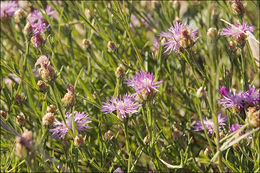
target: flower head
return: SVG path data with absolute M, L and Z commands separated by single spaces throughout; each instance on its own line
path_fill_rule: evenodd
M 72 125 L 73 121 L 72 118 L 72 114 L 71 112 L 67 112 L 65 117 L 67 126 L 66 126 L 64 122 L 61 122 L 56 119 L 53 125 L 55 128 L 50 130 L 50 132 L 53 134 L 50 136 L 55 137 L 64 138 L 64 136 L 69 132 L 67 131 L 72 130 Z M 92 121 L 89 120 L 89 116 L 83 112 L 80 113 L 80 112 L 75 111 L 74 113 L 74 117 L 75 127 L 77 130 L 78 131 L 84 131 L 92 127 L 86 125 Z
M 232 125 L 229 130 L 229 133 L 232 133 L 238 130 L 243 126 L 241 125 L 236 123 Z
M 18 76 L 13 73 L 9 73 L 9 74 L 11 78 L 12 79 L 5 77 L 7 78 L 4 78 L 5 85 L 6 84 L 10 86 L 13 84 L 12 78 L 16 83 L 20 83 L 20 80 L 22 80 L 18 77 L 16 77 Z
M 153 91 L 158 91 L 159 84 L 163 83 L 163 81 L 161 81 L 155 82 L 155 81 L 154 77 L 152 73 L 144 72 L 136 72 L 136 75 L 131 78 L 126 80 L 126 84 L 129 86 L 134 88 L 137 94 L 143 93 L 148 95 L 149 94 L 153 93 Z
M 138 112 L 137 109 L 142 105 L 137 102 L 136 101 L 132 95 L 126 95 L 128 94 L 124 95 L 123 99 L 120 98 L 122 97 L 112 98 L 110 99 L 109 103 L 103 103 L 103 105 L 101 108 L 102 112 L 106 113 L 106 114 L 110 113 L 114 111 L 117 111 L 117 115 L 122 118 L 126 118 L 130 115 L 128 114 L 133 114 Z
M 209 134 L 212 134 L 215 128 L 214 124 L 213 119 L 211 119 L 205 118 L 203 121 L 206 129 L 207 129 Z M 225 125 L 225 123 L 227 120 L 227 118 L 223 116 L 220 115 L 222 114 L 218 114 L 218 120 L 219 128 L 221 131 L 221 127 Z M 194 123 L 193 127 L 195 131 L 200 131 L 204 130 L 204 129 L 202 125 L 201 121 L 197 120 L 195 124 Z
M 12 17 L 14 15 L 15 11 L 17 11 L 19 9 L 19 5 L 18 2 L 14 1 L 8 1 L 10 2 L 6 1 L 2 1 L 0 2 L 1 4 L 1 20 L 6 14 L 8 17 Z
M 249 86 L 249 90 L 245 92 L 244 91 L 244 95 L 243 93 L 245 103 L 249 105 L 255 105 L 259 103 L 260 99 L 260 90 L 255 91 L 255 86 Z
M 197 38 L 197 34 L 198 34 L 197 30 L 198 29 L 194 30 L 189 26 L 187 26 L 179 22 L 175 22 L 168 30 L 168 32 L 163 32 L 159 35 L 167 39 L 168 42 L 163 43 L 162 45 L 166 48 L 165 52 L 169 52 L 174 51 L 177 53 L 179 53 L 181 47 L 185 48 L 193 44 L 194 42 Z

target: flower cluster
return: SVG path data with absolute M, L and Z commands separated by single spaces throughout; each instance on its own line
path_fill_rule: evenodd
M 75 124 L 75 128 L 78 130 L 76 131 L 84 131 L 93 127 L 88 126 L 87 124 L 91 122 L 89 119 L 89 116 L 83 112 L 80 113 L 80 112 L 75 111 L 74 114 L 74 119 L 72 119 L 72 113 L 68 112 L 66 114 L 65 120 L 66 118 L 66 124 L 63 122 L 61 122 L 56 119 L 53 125 L 56 128 L 49 130 L 52 134 L 51 136 L 54 137 L 59 137 L 59 139 L 64 138 L 64 136 L 70 131 L 68 130 L 72 130 L 72 125 L 74 120 Z
M 206 129 L 207 129 L 208 133 L 211 134 L 213 133 L 215 128 L 214 124 L 213 119 L 211 119 L 205 118 L 203 121 L 204 124 Z M 227 118 L 223 116 L 220 115 L 222 114 L 218 114 L 218 118 L 219 130 L 221 131 L 222 126 L 224 126 L 226 121 L 227 121 Z M 204 130 L 203 126 L 200 120 L 197 120 L 195 124 L 194 123 L 193 127 L 195 131 L 200 131 Z
M 240 91 L 239 93 L 233 92 L 232 93 L 230 89 L 229 93 L 227 89 L 224 85 L 220 89 L 220 94 L 222 95 L 222 99 L 219 99 L 219 104 L 220 104 L 225 108 L 223 109 L 231 108 L 239 112 L 242 109 L 246 107 L 253 106 L 259 103 L 260 99 L 260 91 L 258 90 L 256 91 L 254 86 L 249 86 L 249 90 L 245 92 L 246 91 Z
M 54 80 L 56 76 L 55 71 L 51 65 L 50 66 L 50 62 L 48 58 L 46 57 L 48 56 L 43 55 L 41 56 L 40 56 L 35 64 L 35 68 L 36 67 L 39 65 L 41 66 L 38 71 L 42 78 L 46 80 Z
M 166 48 L 165 52 L 169 52 L 173 51 L 177 53 L 179 53 L 180 49 L 182 48 L 186 48 L 192 46 L 194 42 L 197 38 L 197 34 L 198 34 L 197 30 L 198 29 L 194 30 L 189 26 L 187 26 L 179 22 L 175 22 L 168 30 L 168 32 L 163 32 L 159 35 L 164 38 L 168 41 L 162 44 Z

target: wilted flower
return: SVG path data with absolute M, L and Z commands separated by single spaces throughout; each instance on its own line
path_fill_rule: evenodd
M 42 119 L 43 125 L 44 125 L 48 126 L 53 124 L 55 119 L 55 117 L 53 113 L 48 112 L 48 113 L 44 115 Z
M 28 22 L 25 26 L 23 30 L 24 34 L 28 36 L 31 36 L 32 32 L 33 34 L 33 29 L 31 24 Z
M 43 55 L 41 56 L 40 56 L 35 64 L 35 68 L 36 67 L 39 65 L 41 66 L 38 71 L 39 71 L 39 73 L 43 79 L 48 80 L 54 80 L 56 76 L 55 71 L 51 65 L 50 66 L 50 62 L 48 58 L 46 57 L 48 56 Z
M 67 131 L 72 130 L 72 124 L 73 122 L 72 117 L 72 113 L 68 112 L 67 111 L 66 116 L 66 118 L 65 116 L 67 127 L 64 122 L 61 122 L 56 119 L 56 120 L 53 125 L 55 128 L 50 130 L 50 132 L 53 134 L 50 136 L 55 137 L 59 137 L 59 139 L 64 138 L 64 136 L 69 132 Z M 89 116 L 83 112 L 80 113 L 80 112 L 75 111 L 74 113 L 74 117 L 75 127 L 77 130 L 78 131 L 84 131 L 93 127 L 88 126 L 87 124 L 91 122 L 89 119 Z
M 207 36 L 211 38 L 215 38 L 218 34 L 217 29 L 215 28 L 209 28 L 207 32 Z
M 12 17 L 14 15 L 15 11 L 17 11 L 19 9 L 19 5 L 18 2 L 14 1 L 2 1 L 0 2 L 1 6 L 1 18 L 2 20 L 5 16 L 10 17 Z
M 231 6 L 234 13 L 239 15 L 243 15 L 245 11 L 243 4 L 241 1 L 242 0 L 234 0 Z
M 207 129 L 209 134 L 212 134 L 215 128 L 214 124 L 213 119 L 211 119 L 205 118 L 203 121 L 206 129 Z M 225 123 L 227 120 L 227 118 L 223 116 L 220 115 L 222 114 L 218 114 L 218 121 L 219 129 L 221 132 L 221 127 L 225 125 Z M 200 131 L 204 130 L 204 129 L 200 120 L 197 120 L 195 124 L 194 123 L 193 127 L 195 131 Z
M 252 32 L 256 29 L 253 26 L 249 25 L 245 24 L 247 23 L 243 23 L 241 24 L 237 24 L 230 26 L 232 27 L 223 28 L 221 34 L 222 35 L 228 36 L 232 36 L 238 43 L 243 44 L 244 41 L 246 37 L 245 32 L 247 31 Z
M 198 34 L 197 30 L 198 29 L 194 30 L 190 27 L 178 22 L 175 22 L 168 30 L 168 32 L 163 32 L 159 35 L 167 39 L 167 42 L 162 44 L 163 45 L 164 45 L 166 49 L 165 52 L 169 52 L 174 51 L 177 53 L 179 53 L 181 47 L 186 48 L 193 45 L 194 42 L 197 38 L 197 34 Z
M 24 19 L 26 15 L 24 10 L 22 9 L 17 9 L 19 10 L 15 11 L 14 16 L 15 20 L 18 22 L 22 19 Z
M 153 94 L 154 91 L 158 91 L 158 89 L 157 89 L 163 81 L 161 81 L 155 82 L 155 81 L 154 77 L 152 73 L 144 72 L 137 72 L 136 70 L 136 75 L 131 78 L 127 79 L 126 82 L 127 85 L 134 88 L 135 90 L 137 95 L 141 95 L 140 94 L 145 98 L 150 95 Z
M 111 98 L 109 102 L 110 103 L 103 103 L 103 105 L 101 108 L 102 112 L 106 113 L 110 113 L 114 111 L 116 111 L 118 116 L 122 118 L 126 118 L 131 114 L 137 113 L 138 112 L 137 109 L 142 105 L 137 102 L 136 101 L 133 97 L 134 96 L 129 95 L 125 94 L 127 95 L 124 95 L 123 99 L 116 97 L 118 98 Z

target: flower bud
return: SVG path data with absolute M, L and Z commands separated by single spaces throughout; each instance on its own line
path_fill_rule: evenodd
M 62 103 L 63 102 L 65 106 L 73 106 L 75 103 L 75 98 L 74 94 L 71 93 L 71 92 L 67 92 L 69 93 L 66 93 L 62 99 Z
M 244 14 L 245 10 L 243 4 L 240 0 L 235 0 L 235 2 L 233 2 L 231 6 L 234 13 L 238 15 L 242 15 L 241 16 Z
M 208 37 L 212 38 L 216 38 L 218 34 L 217 29 L 215 28 L 209 28 L 207 34 Z
M 197 90 L 196 95 L 199 99 L 201 96 L 205 94 L 205 87 L 202 87 L 202 86 Z
M 52 113 L 55 114 L 56 112 L 56 107 L 53 105 L 51 105 L 47 107 L 47 111 L 48 113 Z
M 82 136 L 82 134 L 81 136 L 80 134 L 76 136 L 74 140 L 74 145 L 77 146 L 82 146 L 84 144 L 84 140 Z
M 232 52 L 235 52 L 236 50 L 236 46 L 235 42 L 231 41 L 229 43 L 229 47 Z
M 247 113 L 246 122 L 250 124 L 251 126 L 256 127 L 260 127 L 260 110 L 256 110 L 258 109 L 254 106 L 255 107 L 250 107 L 247 109 Z
M 41 92 L 45 92 L 47 89 L 48 88 L 45 82 L 41 80 L 40 79 L 37 83 L 37 85 L 39 89 Z
M 26 17 L 25 11 L 22 9 L 17 9 L 19 10 L 15 11 L 14 15 L 14 19 L 18 22 L 19 22 Z
M 89 42 L 87 39 L 83 39 L 82 42 L 83 49 L 84 48 L 88 48 L 90 43 Z
M 145 136 L 145 138 L 143 140 L 144 143 L 146 144 L 150 142 L 150 140 L 148 136 Z
M 18 94 L 16 97 L 16 101 L 19 105 L 23 100 L 23 95 L 22 94 Z
M 110 41 L 109 41 L 107 45 L 108 51 L 110 52 L 114 52 L 116 50 L 116 46 L 114 42 Z
M 25 124 L 25 117 L 23 113 L 21 112 L 16 118 L 16 123 L 22 126 Z
M 4 118 L 6 118 L 7 115 L 5 111 L 1 110 L 0 111 L 0 115 Z
M 44 115 L 42 119 L 43 125 L 48 126 L 52 125 L 54 123 L 55 117 L 53 113 L 48 113 Z
M 124 70 L 123 65 L 120 64 L 117 68 L 115 72 L 115 74 L 117 78 L 121 78 L 124 74 Z
M 33 30 L 33 29 L 30 23 L 28 22 L 25 26 L 23 32 L 24 34 L 29 36 L 30 35 L 32 34 Z
M 108 130 L 104 135 L 104 140 L 109 141 L 107 140 L 111 140 L 114 135 L 112 131 L 110 130 Z

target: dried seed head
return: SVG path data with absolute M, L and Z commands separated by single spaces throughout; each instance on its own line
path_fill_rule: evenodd
M 23 100 L 23 95 L 22 94 L 18 94 L 16 97 L 16 101 L 19 105 Z
M 207 34 L 208 37 L 212 38 L 216 38 L 218 34 L 217 29 L 215 28 L 209 28 Z
M 231 41 L 229 41 L 229 47 L 232 52 L 235 52 L 236 50 L 236 46 L 235 42 Z
M 33 142 L 32 141 L 32 136 L 33 138 L 32 131 L 30 131 L 25 128 L 24 129 L 24 133 L 22 135 L 23 138 L 29 143 Z
M 18 9 L 14 14 L 14 19 L 18 22 L 26 17 L 26 14 L 24 10 L 22 9 Z
M 247 109 L 247 113 L 246 122 L 250 124 L 252 126 L 258 128 L 256 127 L 260 127 L 260 111 L 259 109 L 258 111 L 256 106 L 252 107 L 250 107 Z
M 28 22 L 25 26 L 23 31 L 25 35 L 31 35 L 33 30 L 33 29 L 30 23 Z
M 234 13 L 238 15 L 242 15 L 241 16 L 244 14 L 245 10 L 243 4 L 240 0 L 235 0 L 235 2 L 233 2 L 231 6 Z
M 187 48 L 188 46 L 192 45 L 193 41 L 192 37 L 191 36 L 191 35 L 187 29 L 188 28 L 184 28 L 182 31 L 180 38 L 180 44 L 183 48 Z
M 109 41 L 107 45 L 108 51 L 110 52 L 114 52 L 116 50 L 116 46 L 114 42 L 110 41 Z
M 110 130 L 108 130 L 104 135 L 104 140 L 107 140 L 105 141 L 110 140 L 111 140 L 114 135 L 112 131 Z
M 53 105 L 49 105 L 47 108 L 47 113 L 51 113 L 55 114 L 56 112 L 56 107 Z
M 80 134 L 76 136 L 74 140 L 74 145 L 77 146 L 82 146 L 84 144 L 84 140 L 82 136 L 82 134 L 81 136 Z
M 83 39 L 82 42 L 83 49 L 84 48 L 88 48 L 90 44 L 88 40 L 87 39 Z
M 197 91 L 196 96 L 199 98 L 203 95 L 205 94 L 205 90 L 206 88 L 201 86 Z
M 40 34 L 38 34 L 31 37 L 31 43 L 35 45 L 36 48 L 38 48 L 42 46 L 43 46 L 45 40 L 44 39 L 42 35 Z
M 63 102 L 65 106 L 73 106 L 75 103 L 75 98 L 74 94 L 71 93 L 71 92 L 67 92 L 69 93 L 66 93 L 62 99 L 62 103 Z
M 144 143 L 146 144 L 150 142 L 150 140 L 148 136 L 145 136 L 145 138 L 143 140 Z
M 236 42 L 238 43 L 240 47 L 244 47 L 246 40 L 246 35 L 243 33 L 241 33 L 237 39 L 236 37 Z
M 53 113 L 48 113 L 44 115 L 42 119 L 43 125 L 49 126 L 53 124 L 55 119 L 55 117 Z
M 121 78 L 124 74 L 124 69 L 123 65 L 120 64 L 117 68 L 115 72 L 115 74 L 117 78 Z
M 25 121 L 25 117 L 23 113 L 21 112 L 16 118 L 16 123 L 22 126 L 24 125 Z
M 41 92 L 45 92 L 47 89 L 48 88 L 45 82 L 41 80 L 40 79 L 37 83 L 37 85 L 39 89 Z
M 5 111 L 1 110 L 0 109 L 0 113 L 3 118 L 6 118 L 7 115 Z

